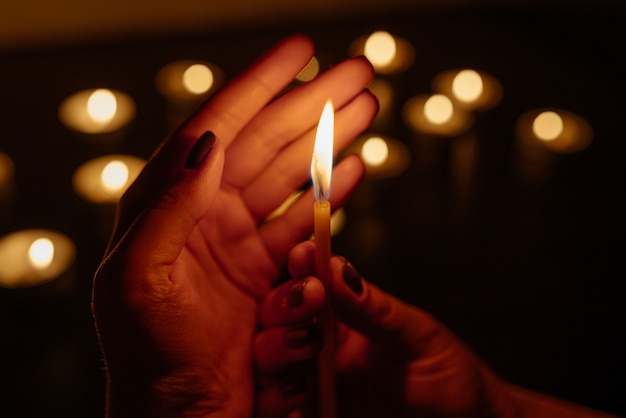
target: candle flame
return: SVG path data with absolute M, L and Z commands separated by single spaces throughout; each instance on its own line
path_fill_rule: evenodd
M 47 238 L 37 238 L 30 246 L 28 252 L 28 257 L 30 262 L 33 267 L 39 270 L 45 269 L 50 266 L 54 258 L 54 246 L 51 240 Z
M 330 189 L 332 169 L 333 155 L 334 125 L 334 112 L 332 102 L 328 100 L 323 109 L 317 129 L 311 165 L 311 176 L 313 184 L 313 191 L 316 200 L 328 200 L 330 196 Z

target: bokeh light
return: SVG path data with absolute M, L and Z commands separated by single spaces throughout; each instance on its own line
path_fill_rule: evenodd
M 532 124 L 532 129 L 535 135 L 540 139 L 546 141 L 552 141 L 559 137 L 563 131 L 563 121 L 559 114 L 553 111 L 545 111 L 535 117 Z
M 454 110 L 451 100 L 447 96 L 440 94 L 434 94 L 425 101 L 424 108 L 424 115 L 431 123 L 440 125 L 449 121 L 452 117 Z
M 365 42 L 364 51 L 365 55 L 374 67 L 385 67 L 392 63 L 396 55 L 396 43 L 394 37 L 389 32 L 383 31 L 376 31 L 369 36 Z
M 296 80 L 303 82 L 309 81 L 315 78 L 319 72 L 319 61 L 314 55 L 309 62 L 296 76 Z
M 53 260 L 54 256 L 54 245 L 52 241 L 48 238 L 37 238 L 30 246 L 28 252 L 29 261 L 34 268 L 41 270 L 49 267 Z
M 472 115 L 462 109 L 457 108 L 447 96 L 442 94 L 437 93 L 435 94 L 424 94 L 415 96 L 406 101 L 402 109 L 402 117 L 406 124 L 415 132 L 440 136 L 456 136 L 468 130 L 472 125 L 474 120 Z
M 183 72 L 182 83 L 185 89 L 192 94 L 201 95 L 209 91 L 213 84 L 213 73 L 209 67 L 204 64 L 192 64 Z
M 470 69 L 459 71 L 459 73 L 454 77 L 452 84 L 452 90 L 454 97 L 463 102 L 472 102 L 478 99 L 483 92 L 483 82 L 481 76 L 475 71 Z
M 538 148 L 546 149 L 558 154 L 570 154 L 582 151 L 592 143 L 593 137 L 593 130 L 587 119 L 568 110 L 551 108 L 528 110 L 517 119 L 516 130 L 518 141 L 524 150 L 536 150 L 532 152 L 540 152 Z
M 432 83 L 433 91 L 448 96 L 454 103 L 457 108 L 469 111 L 480 111 L 490 109 L 497 105 L 501 101 L 502 95 L 502 87 L 499 81 L 491 75 L 484 72 L 469 68 L 457 69 L 447 70 L 440 73 L 434 78 Z
M 364 133 L 359 137 L 344 151 L 343 155 L 356 154 L 360 155 L 366 168 L 366 176 L 374 178 L 387 178 L 395 176 L 403 172 L 408 166 L 411 159 L 410 152 L 406 145 L 397 139 L 378 133 Z
M 101 176 L 101 181 L 104 188 L 111 193 L 119 193 L 120 190 L 125 187 L 128 181 L 129 173 L 128 166 L 123 161 L 117 160 L 113 160 L 108 162 L 102 171 Z
M 15 232 L 0 238 L 0 286 L 9 288 L 30 287 L 44 284 L 61 277 L 73 264 L 76 252 L 75 245 L 69 237 L 57 231 L 42 229 L 28 229 Z
M 104 134 L 119 130 L 126 126 L 134 119 L 136 112 L 135 102 L 130 96 L 120 91 L 100 88 L 79 91 L 64 99 L 59 106 L 58 113 L 60 121 L 68 128 L 83 134 Z
M 72 178 L 73 188 L 80 197 L 91 202 L 101 204 L 115 204 L 140 173 L 145 164 L 145 160 L 129 155 L 113 154 L 95 158 L 84 163 L 77 168 L 74 173 Z
M 380 74 L 390 74 L 402 72 L 407 69 L 413 64 L 415 57 L 415 50 L 411 43 L 405 39 L 396 35 L 383 30 L 378 30 L 366 35 L 359 37 L 352 42 L 349 48 L 349 54 L 352 56 L 359 56 L 364 55 L 370 60 L 376 72 Z
M 101 123 L 108 123 L 114 118 L 117 110 L 117 101 L 113 91 L 106 89 L 96 89 L 89 97 L 87 103 L 87 111 L 90 117 L 95 121 Z
M 179 61 L 174 61 L 162 67 L 158 72 L 155 79 L 156 86 L 160 93 L 168 100 L 171 105 L 184 106 L 195 106 L 219 88 L 224 80 L 223 72 L 216 66 L 207 62 L 195 60 L 181 60 Z
M 387 160 L 389 153 L 388 144 L 380 137 L 375 136 L 367 139 L 363 144 L 361 148 L 361 155 L 364 161 L 367 165 L 378 166 L 382 164 Z

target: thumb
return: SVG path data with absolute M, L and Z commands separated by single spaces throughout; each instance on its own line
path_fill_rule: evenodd
M 162 267 L 169 268 L 179 256 L 194 228 L 207 214 L 214 201 L 220 186 L 224 160 L 224 149 L 213 133 L 207 132 L 199 138 L 190 151 L 184 166 L 179 170 L 174 179 L 136 219 L 109 257 L 113 257 L 122 250 L 125 254 L 123 258 L 133 264 L 133 271 L 147 271 Z
M 332 291 L 332 301 L 334 310 L 339 320 L 349 327 L 359 332 L 373 342 L 383 346 L 393 352 L 411 358 L 419 356 L 426 356 L 440 352 L 454 342 L 454 337 L 446 328 L 427 313 L 388 294 L 372 284 L 365 281 L 351 264 L 344 257 L 334 257 L 331 261 Z

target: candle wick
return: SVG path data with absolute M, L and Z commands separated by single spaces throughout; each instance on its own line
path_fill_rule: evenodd
M 319 158 L 318 160 L 317 154 L 314 153 L 312 157 L 313 175 L 314 179 L 313 180 L 314 186 L 317 196 L 317 200 L 326 200 L 325 195 L 324 184 L 322 180 L 322 173 L 318 168 L 318 164 Z

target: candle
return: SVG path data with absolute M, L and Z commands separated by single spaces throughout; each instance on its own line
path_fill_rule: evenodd
M 142 169 L 145 164 L 144 160 L 133 156 L 125 155 L 119 155 L 113 154 L 99 157 L 88 161 L 81 165 L 75 172 L 73 176 L 73 183 L 74 189 L 82 198 L 91 202 L 103 204 L 115 204 Z
M 498 104 L 502 97 L 502 87 L 499 81 L 494 77 L 482 71 L 468 68 L 464 69 L 449 70 L 442 72 L 435 77 L 432 84 L 434 91 L 445 95 L 454 101 L 455 106 L 466 111 L 484 111 L 492 108 Z
M 66 236 L 55 231 L 40 229 L 29 229 L 12 233 L 0 239 L 0 286 L 10 288 L 31 287 L 46 283 L 58 278 L 66 272 L 73 263 L 76 251 L 74 243 Z
M 391 34 L 385 31 L 376 31 L 366 36 L 362 36 L 354 40 L 350 46 L 350 54 L 354 56 L 365 55 L 372 64 L 376 72 L 380 74 L 392 74 L 401 72 L 409 68 L 413 63 L 415 55 L 414 47 L 405 39 Z
M 135 101 L 128 95 L 120 91 L 105 89 L 89 89 L 77 92 L 65 99 L 59 106 L 59 118 L 65 126 L 75 131 L 86 134 L 103 134 L 117 131 L 129 124 L 136 114 Z
M 408 126 L 417 132 L 439 136 L 453 136 L 461 134 L 467 131 L 473 125 L 473 119 L 472 115 L 456 106 L 447 95 L 437 93 L 414 96 L 405 103 L 402 110 L 404 119 Z
M 323 346 L 318 358 L 319 390 L 319 416 L 325 418 L 336 418 L 336 395 L 334 369 L 335 326 L 332 310 L 329 299 L 330 289 L 331 227 L 330 229 L 331 205 L 329 201 L 332 169 L 334 126 L 334 113 L 332 104 L 330 100 L 324 106 L 317 130 L 311 165 L 311 174 L 315 199 L 314 208 L 314 238 L 316 254 L 315 261 L 316 275 L 322 282 L 327 292 L 327 300 L 318 318 L 320 324 L 323 330 Z

